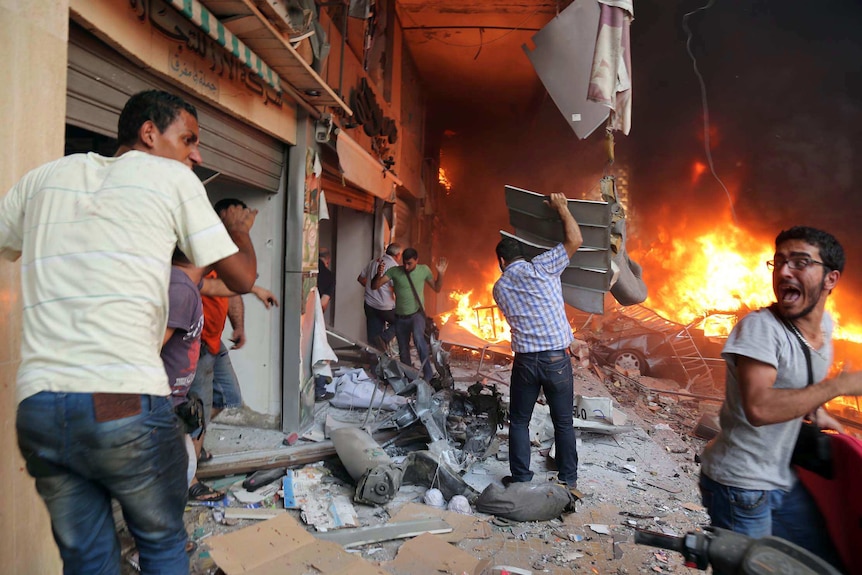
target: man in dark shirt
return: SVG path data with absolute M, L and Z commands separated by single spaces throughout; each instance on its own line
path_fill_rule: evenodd
M 334 296 L 335 286 L 335 274 L 330 270 L 331 260 L 331 253 L 328 248 L 322 247 L 319 250 L 318 292 L 320 293 L 321 305 L 324 312 L 328 309 L 329 303 Z
M 319 266 L 317 287 L 320 298 L 322 310 L 325 313 L 334 295 L 335 289 L 335 274 L 330 270 L 331 260 L 331 253 L 328 247 L 319 247 Z M 315 377 L 315 402 L 328 401 L 334 397 L 334 393 L 326 391 L 327 378 L 322 376 Z

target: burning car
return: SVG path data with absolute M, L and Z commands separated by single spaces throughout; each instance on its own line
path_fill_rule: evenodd
M 668 343 L 666 335 L 646 328 L 636 327 L 614 335 L 609 339 L 592 340 L 591 350 L 592 354 L 599 363 L 612 366 L 622 373 L 628 373 L 637 372 L 643 375 L 650 375 L 657 374 L 663 371 L 673 362 L 672 358 L 673 352 Z
M 683 382 L 689 387 L 694 382 L 712 383 L 721 380 L 724 364 L 720 354 L 726 336 L 739 317 L 734 313 L 714 313 L 686 325 L 679 324 L 663 318 L 644 306 L 619 307 L 603 321 L 599 330 L 577 334 L 590 342 L 592 355 L 598 363 L 610 366 L 624 374 L 638 373 L 642 375 L 674 379 Z

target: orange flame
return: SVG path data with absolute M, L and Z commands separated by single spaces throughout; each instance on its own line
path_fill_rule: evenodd
M 701 162 L 695 162 L 692 167 L 692 184 L 696 183 L 699 179 L 702 174 L 707 170 L 707 166 Z
M 655 246 L 639 260 L 636 254 L 635 259 L 644 265 L 647 283 L 651 294 L 644 304 L 661 315 L 682 324 L 687 324 L 712 312 L 730 312 L 767 305 L 773 301 L 771 275 L 764 263 L 774 255 L 771 245 L 756 240 L 735 226 L 728 225 L 724 230 L 707 233 L 689 240 L 674 240 L 668 247 Z
M 509 326 L 499 309 L 494 303 L 491 295 L 487 296 L 483 302 L 478 299 L 471 301 L 473 290 L 465 292 L 455 290 L 449 294 L 449 299 L 456 303 L 456 308 L 451 312 L 441 314 L 441 320 L 444 324 L 453 318 L 458 325 L 477 336 L 489 342 L 510 341 L 511 337 Z M 492 288 L 494 284 L 489 284 L 488 291 Z
M 740 314 L 733 313 L 766 306 L 774 301 L 771 274 L 764 264 L 774 255 L 773 242 L 759 239 L 731 224 L 727 224 L 719 231 L 707 232 L 691 239 L 658 242 L 645 253 L 640 254 L 633 252 L 633 258 L 642 264 L 650 295 L 644 304 L 666 318 L 684 324 L 709 316 L 701 327 L 707 336 L 727 336 Z M 841 324 L 841 315 L 836 308 L 836 300 L 829 298 L 826 307 L 836 323 L 833 338 L 862 343 L 862 325 L 851 323 Z
M 451 191 L 452 187 L 452 183 L 448 178 L 444 169 L 444 168 L 440 167 L 438 171 L 438 180 L 445 190 L 447 194 Z
M 666 233 L 646 251 L 632 250 L 632 258 L 642 265 L 650 295 L 644 304 L 666 318 L 684 325 L 694 323 L 708 337 L 726 337 L 740 317 L 748 310 L 770 305 L 774 301 L 771 274 L 764 263 L 774 256 L 772 241 L 758 238 L 732 224 L 726 224 L 721 230 L 706 232 L 690 239 L 670 239 Z M 454 302 L 454 309 L 440 316 L 443 323 L 454 319 L 458 325 L 489 342 L 510 341 L 510 328 L 493 301 L 492 290 L 498 274 L 496 266 L 481 272 L 485 279 L 476 281 L 482 288 L 451 291 L 448 298 Z M 841 321 L 842 315 L 836 308 L 836 299 L 828 298 L 827 309 L 835 321 L 834 339 L 862 343 L 862 324 Z

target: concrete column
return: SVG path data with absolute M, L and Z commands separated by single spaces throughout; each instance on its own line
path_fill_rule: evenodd
M 0 159 L 0 195 L 5 195 L 9 188 L 30 169 L 62 156 L 64 147 L 66 79 L 69 5 L 67 0 L 0 0 L 0 86 L 0 140 L 5 144 Z M 15 390 L 16 373 L 19 366 L 22 322 L 19 264 L 1 260 L 0 266 L 0 359 L 0 503 L 0 573 L 33 574 L 61 573 L 61 562 L 52 535 L 47 510 L 35 490 L 34 482 L 27 472 L 17 447 L 15 424 L 16 405 Z
M 287 173 L 284 232 L 284 273 L 282 391 L 282 429 L 287 433 L 300 431 L 300 399 L 302 385 L 301 344 L 302 312 L 306 304 L 302 296 L 303 276 L 302 267 L 306 156 L 312 134 L 308 113 L 298 108 L 296 143 L 289 151 Z

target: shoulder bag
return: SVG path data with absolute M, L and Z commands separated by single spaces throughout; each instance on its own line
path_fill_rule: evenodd
M 405 273 L 412 290 L 417 303 L 419 306 L 419 310 L 423 315 L 425 319 L 425 337 L 430 340 L 432 336 L 437 340 L 439 337 L 439 329 L 434 319 L 431 317 L 425 314 L 422 302 L 412 281 L 410 273 L 405 270 Z
M 829 434 L 822 431 L 810 417 L 804 420 L 792 454 L 790 463 L 828 478 L 832 477 L 831 439 Z M 808 387 L 814 383 L 811 353 L 807 344 L 797 329 L 787 320 L 779 315 L 772 305 L 770 310 L 797 339 L 801 346 L 807 362 L 808 380 Z

